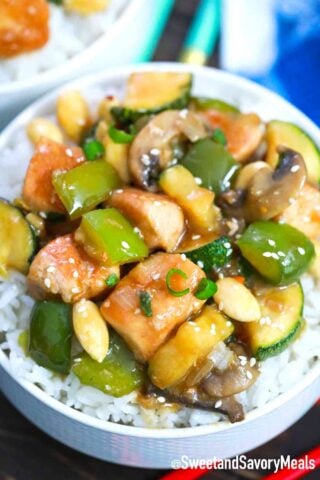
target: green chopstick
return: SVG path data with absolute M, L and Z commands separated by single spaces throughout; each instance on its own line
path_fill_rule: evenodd
M 154 0 L 153 11 L 153 15 L 157 20 L 150 34 L 143 51 L 139 55 L 139 57 L 135 60 L 138 62 L 147 62 L 151 60 L 159 42 L 162 34 L 164 30 L 175 2 L 175 0 Z
M 221 0 L 201 0 L 186 38 L 180 58 L 180 62 L 198 64 L 202 65 L 205 64 L 214 49 L 219 36 L 221 20 Z

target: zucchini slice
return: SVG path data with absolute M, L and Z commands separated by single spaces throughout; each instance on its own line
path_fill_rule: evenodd
M 319 149 L 309 135 L 296 125 L 292 123 L 277 120 L 273 120 L 267 125 L 266 134 L 266 138 L 268 147 L 266 160 L 273 168 L 277 165 L 279 158 L 277 147 L 281 145 L 282 146 L 287 147 L 300 153 L 304 159 L 307 169 L 309 182 L 316 184 L 320 183 L 320 153 Z
M 188 73 L 154 72 L 133 73 L 128 79 L 126 96 L 122 107 L 112 107 L 111 112 L 117 124 L 123 127 L 129 125 L 145 115 L 156 114 L 168 109 L 182 109 L 188 106 L 190 99 L 190 94 L 192 83 L 192 75 Z
M 259 360 L 264 360 L 272 356 L 277 355 L 287 348 L 288 345 L 296 338 L 304 323 L 302 316 L 304 297 L 301 285 L 298 282 L 286 287 L 272 287 L 264 289 L 256 296 L 261 307 L 262 317 L 259 322 L 242 323 L 241 328 L 254 356 Z
M 216 110 L 221 112 L 230 113 L 241 113 L 239 109 L 236 107 L 220 99 L 213 98 L 207 97 L 192 97 L 191 100 L 192 103 L 197 110 Z
M 211 273 L 214 268 L 219 268 L 225 265 L 229 261 L 232 254 L 233 250 L 230 240 L 227 236 L 223 236 L 209 243 L 194 250 L 185 252 L 186 256 L 193 262 L 202 268 L 207 274 Z
M 0 200 L 0 275 L 6 275 L 8 268 L 13 268 L 25 274 L 28 270 L 29 264 L 35 252 L 37 245 L 37 240 L 32 228 L 26 220 L 20 210 L 4 200 Z

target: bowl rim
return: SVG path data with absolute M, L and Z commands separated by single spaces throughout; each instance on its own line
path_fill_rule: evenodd
M 109 44 L 115 39 L 126 26 L 139 12 L 144 0 L 131 0 L 128 4 L 123 6 L 115 21 L 111 23 L 106 32 L 102 34 L 90 44 L 82 50 L 55 67 L 45 70 L 24 80 L 10 80 L 5 83 L 0 83 L 0 95 L 18 93 L 23 90 L 34 89 L 44 83 L 50 84 L 55 81 L 55 78 L 68 79 L 72 72 L 80 69 L 83 65 L 90 64 L 91 58 L 96 56 L 101 49 L 105 48 L 106 40 Z
M 116 434 L 135 437 L 141 437 L 157 439 L 172 439 L 187 438 L 229 431 L 243 425 L 247 425 L 279 408 L 299 395 L 304 390 L 320 378 L 320 362 L 313 366 L 300 382 L 261 407 L 256 408 L 246 414 L 246 418 L 241 422 L 232 424 L 228 421 L 222 421 L 215 424 L 210 424 L 192 427 L 174 428 L 166 428 L 162 429 L 125 425 L 99 419 L 91 416 L 64 404 L 28 381 L 15 377 L 11 371 L 8 356 L 0 349 L 0 365 L 13 380 L 36 399 L 61 415 L 90 427 Z M 239 86 L 256 94 L 258 98 L 267 97 L 283 104 L 286 108 L 298 115 L 307 130 L 315 137 L 316 142 L 320 145 L 320 133 L 318 127 L 305 115 L 287 101 L 277 94 L 251 81 L 230 73 L 208 67 L 185 65 L 172 62 L 155 62 L 136 65 L 127 65 L 105 70 L 97 74 L 88 75 L 68 83 L 43 96 L 20 113 L 0 134 L 0 151 L 6 144 L 16 129 L 20 129 L 40 108 L 51 105 L 60 91 L 69 88 L 93 88 L 104 80 L 109 84 L 124 81 L 127 76 L 134 71 L 167 71 L 190 72 L 196 76 L 207 77 L 217 77 L 222 81 L 232 86 Z

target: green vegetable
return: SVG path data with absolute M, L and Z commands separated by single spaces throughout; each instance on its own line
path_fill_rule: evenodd
M 236 107 L 225 102 L 221 100 L 212 98 L 204 97 L 193 97 L 192 102 L 198 110 L 216 110 L 221 112 L 232 113 L 240 113 L 240 110 Z
M 28 272 L 29 264 L 37 250 L 38 244 L 37 239 L 32 226 L 28 223 L 23 214 L 20 210 L 5 200 L 0 200 L 0 275 L 6 275 L 9 268 L 12 268 L 24 273 Z
M 74 361 L 72 368 L 73 373 L 77 376 L 82 384 L 88 385 L 98 389 L 105 393 L 116 397 L 120 397 L 129 393 L 143 385 L 145 378 L 145 374 L 143 368 L 134 358 L 133 354 L 127 347 L 123 340 L 113 331 L 111 331 L 109 349 L 105 359 L 100 363 L 94 360 L 86 353 L 80 354 Z
M 133 140 L 135 136 L 134 134 L 128 133 L 123 130 L 118 129 L 112 125 L 109 128 L 108 133 L 110 137 L 115 143 L 120 144 L 124 144 L 131 143 Z
M 208 138 L 197 141 L 191 146 L 188 152 L 180 163 L 185 167 L 196 177 L 200 178 L 202 182 L 202 186 L 211 190 L 218 194 L 230 187 L 231 181 L 235 173 L 238 169 L 239 165 L 222 145 Z
M 180 297 L 185 295 L 189 293 L 191 289 L 187 288 L 180 290 L 173 289 L 171 285 L 172 278 L 175 274 L 187 280 L 188 278 L 187 274 L 183 271 L 179 269 L 175 268 L 171 268 L 168 272 L 166 276 L 166 283 L 168 291 L 174 296 L 176 297 Z
M 314 245 L 302 232 L 287 224 L 280 224 L 270 221 L 259 221 L 251 224 L 237 242 L 242 254 L 257 271 L 271 284 L 280 285 L 291 283 L 299 279 L 308 268 L 315 255 Z
M 118 276 L 114 273 L 113 273 L 109 275 L 109 276 L 106 280 L 106 285 L 110 287 L 114 287 L 118 282 L 119 280 Z
M 226 147 L 227 141 L 226 137 L 224 133 L 220 128 L 215 128 L 211 136 L 211 139 L 216 143 L 218 143 Z
M 132 226 L 124 216 L 119 211 L 114 208 L 108 208 L 93 211 L 83 215 L 80 226 L 76 232 L 76 240 L 81 243 L 88 254 L 103 264 L 110 265 L 130 263 L 139 261 L 148 256 L 148 248 L 144 242 L 134 230 Z
M 50 4 L 51 3 L 58 5 L 62 5 L 63 4 L 63 0 L 48 0 Z
M 273 120 L 267 126 L 266 133 L 267 147 L 268 145 L 266 161 L 273 167 L 277 166 L 279 159 L 279 155 L 277 149 L 279 145 L 289 148 L 301 154 L 306 164 L 309 182 L 316 184 L 320 183 L 320 152 L 317 146 L 307 133 L 294 124 L 277 120 Z
M 145 316 L 148 317 L 152 317 L 153 313 L 152 311 L 151 296 L 147 291 L 141 291 L 139 292 L 140 308 Z
M 216 283 L 209 279 L 205 278 L 203 278 L 199 283 L 199 284 L 195 293 L 195 297 L 201 300 L 206 300 L 213 296 L 217 291 L 217 287 Z
M 256 295 L 260 304 L 263 321 L 242 323 L 240 327 L 243 335 L 250 347 L 254 356 L 261 360 L 271 357 L 280 353 L 297 337 L 304 323 L 302 316 L 303 304 L 304 300 L 303 295 L 303 291 L 299 283 L 294 283 L 287 287 L 276 287 L 266 288 Z
M 97 140 L 91 140 L 84 143 L 83 148 L 84 153 L 87 160 L 90 161 L 96 160 L 104 155 L 105 151 L 104 145 L 100 142 Z
M 192 75 L 188 73 L 154 72 L 139 73 L 132 74 L 129 79 L 127 85 L 127 93 L 123 107 L 112 107 L 111 112 L 117 126 L 124 128 L 135 122 L 145 115 L 155 114 L 170 109 L 182 109 L 188 106 L 190 98 L 190 92 L 192 84 Z
M 202 268 L 207 274 L 211 273 L 213 269 L 217 269 L 222 267 L 229 261 L 231 256 L 233 252 L 232 246 L 228 237 L 222 236 L 214 241 L 194 250 L 186 252 L 186 256 L 192 261 Z
M 103 160 L 99 160 L 92 162 L 86 162 L 81 165 L 66 172 L 56 173 L 53 177 L 53 184 L 56 191 L 69 214 L 71 219 L 75 219 L 96 207 L 97 205 L 106 200 L 111 191 L 119 187 L 121 182 L 116 172 L 112 166 Z
M 72 320 L 72 306 L 56 301 L 42 301 L 36 303 L 31 314 L 30 335 L 29 354 L 34 359 L 37 364 L 53 371 L 65 374 L 69 373 L 71 360 Z

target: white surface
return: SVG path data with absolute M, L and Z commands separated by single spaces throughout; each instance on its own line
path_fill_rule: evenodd
M 114 424 L 96 419 L 69 408 L 53 399 L 33 385 L 13 378 L 9 371 L 7 357 L 0 351 L 0 386 L 6 395 L 19 410 L 38 426 L 55 438 L 72 447 L 96 457 L 115 462 L 144 467 L 169 468 L 172 460 L 185 455 L 195 458 L 229 457 L 251 449 L 268 440 L 290 426 L 313 404 L 320 394 L 320 366 L 313 368 L 298 385 L 265 406 L 248 414 L 246 421 L 232 425 L 226 421 L 214 426 L 165 430 L 145 429 Z M 124 67 L 77 82 L 77 88 L 86 90 L 96 86 L 104 87 L 121 85 L 130 71 L 141 69 L 186 70 L 195 72 L 194 93 L 218 97 L 235 104 L 248 111 L 252 110 L 258 112 L 266 121 L 276 116 L 283 119 L 289 119 L 302 127 L 319 142 L 319 130 L 306 117 L 279 97 L 245 80 L 211 69 L 169 64 L 154 64 L 137 67 Z M 56 92 L 41 100 L 21 114 L 3 133 L 0 138 L 0 152 L 5 145 L 14 141 L 17 130 L 35 115 L 49 114 L 54 108 Z

